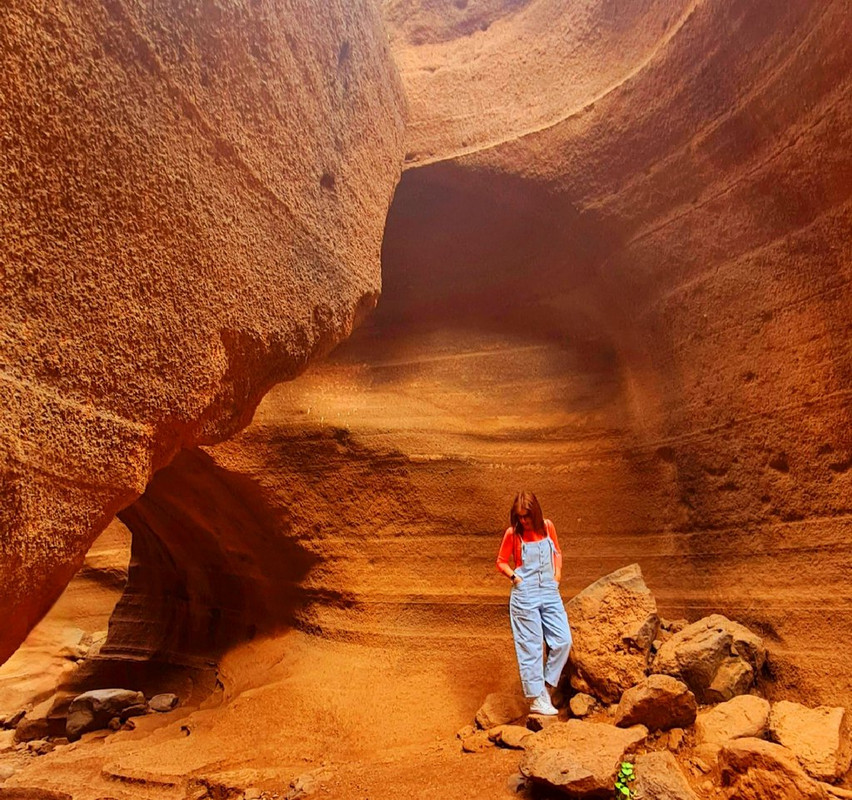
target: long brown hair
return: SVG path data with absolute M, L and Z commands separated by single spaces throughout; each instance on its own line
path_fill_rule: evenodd
M 520 520 L 519 516 L 526 513 L 530 514 L 535 531 L 540 534 L 545 534 L 545 529 L 543 515 L 539 502 L 533 493 L 525 490 L 518 492 L 515 498 L 510 513 L 511 524 L 516 534 L 521 535 L 523 532 L 523 526 Z

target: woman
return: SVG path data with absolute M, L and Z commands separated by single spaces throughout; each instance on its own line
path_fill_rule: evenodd
M 556 686 L 568 659 L 572 640 L 566 613 L 558 589 L 561 578 L 562 557 L 555 529 L 551 520 L 544 520 L 539 502 L 532 492 L 522 491 L 516 496 L 510 512 L 511 525 L 504 534 L 497 559 L 497 569 L 513 581 L 509 606 L 511 624 L 523 689 L 526 696 L 532 700 L 530 713 L 553 715 L 558 713 L 552 702 L 549 690 Z M 548 648 L 546 663 L 543 663 L 543 642 Z

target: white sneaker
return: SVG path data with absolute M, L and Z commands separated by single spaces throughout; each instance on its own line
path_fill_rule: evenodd
M 529 713 L 550 716 L 558 715 L 558 710 L 552 703 L 546 687 L 541 694 L 534 699 L 530 707 Z

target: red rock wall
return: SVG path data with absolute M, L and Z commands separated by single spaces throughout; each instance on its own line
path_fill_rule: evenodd
M 403 177 L 390 213 L 383 251 L 384 292 L 377 314 L 330 361 L 267 398 L 247 433 L 212 452 L 224 468 L 251 472 L 292 516 L 294 534 L 322 554 L 323 564 L 304 579 L 311 600 L 296 624 L 330 637 L 459 656 L 457 674 L 469 675 L 472 648 L 483 666 L 476 692 L 512 676 L 503 581 L 491 569 L 499 535 L 516 489 L 534 488 L 559 529 L 567 552 L 566 597 L 613 568 L 638 560 L 665 615 L 695 618 L 719 610 L 765 634 L 771 649 L 770 691 L 790 691 L 808 701 L 848 702 L 852 691 L 841 656 L 849 635 L 850 359 L 850 55 L 848 17 L 842 4 L 705 2 L 684 6 L 663 25 L 655 4 L 635 4 L 637 55 L 586 96 L 572 97 L 562 113 L 531 130 L 521 108 L 501 139 L 466 149 L 448 133 Z M 416 99 L 441 72 L 411 67 L 403 72 L 413 111 L 408 153 L 470 108 L 462 63 L 475 70 L 472 53 L 485 51 L 490 30 L 452 39 L 459 92 L 447 90 L 418 112 Z M 492 25 L 519 25 L 545 5 L 531 4 Z M 400 63 L 415 64 L 410 37 L 396 32 Z M 505 64 L 524 64 L 520 49 L 501 54 Z M 532 96 L 547 95 L 548 85 L 529 84 Z M 607 72 L 611 64 L 591 62 L 584 69 Z
M 0 50 L 5 56 L 0 88 L 0 261 L 4 269 L 0 309 L 1 505 L 0 607 L 7 621 L 0 635 L 0 661 L 5 659 L 69 581 L 96 534 L 144 489 L 152 473 L 184 446 L 220 440 L 247 423 L 258 400 L 276 381 L 292 377 L 351 330 L 354 321 L 374 304 L 379 288 L 379 247 L 388 203 L 399 174 L 403 102 L 383 29 L 370 2 L 185 4 L 141 0 L 71 3 L 16 3 L 0 19 Z

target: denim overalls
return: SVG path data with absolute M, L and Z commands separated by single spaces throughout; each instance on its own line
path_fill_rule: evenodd
M 572 638 L 565 610 L 553 572 L 553 560 L 555 549 L 552 539 L 548 536 L 537 542 L 521 542 L 522 565 L 515 567 L 514 571 L 522 580 L 519 586 L 513 586 L 509 604 L 511 625 L 524 694 L 528 697 L 538 697 L 545 689 L 545 682 L 555 687 L 568 660 Z M 543 664 L 543 645 L 546 641 L 548 649 L 546 664 Z

